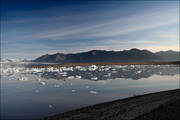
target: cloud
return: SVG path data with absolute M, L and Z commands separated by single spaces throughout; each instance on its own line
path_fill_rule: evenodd
M 150 11 L 144 11 L 126 16 L 121 17 L 123 16 L 118 17 L 117 11 L 115 14 L 116 17 L 112 17 L 111 19 L 106 19 L 108 20 L 98 17 L 101 16 L 107 16 L 106 13 L 89 14 L 85 15 L 81 14 L 73 15 L 69 15 L 57 16 L 59 15 L 51 17 L 43 17 L 43 21 L 42 18 L 35 19 L 34 23 L 31 27 L 27 27 L 27 30 L 32 29 L 34 30 L 28 34 L 21 35 L 19 40 L 30 39 L 37 39 L 35 40 L 43 39 L 47 39 L 62 40 L 74 38 L 79 39 L 89 38 L 102 37 L 106 37 L 117 36 L 127 34 L 134 32 L 150 29 L 168 25 L 175 24 L 179 22 L 178 13 L 178 11 L 176 7 L 173 6 L 168 9 L 164 9 L 162 6 L 162 9 L 155 9 Z M 44 29 L 41 29 L 44 24 L 48 27 Z M 114 10 L 110 12 L 114 13 Z M 40 23 L 36 25 L 35 23 Z M 77 24 L 72 24 L 72 23 L 76 23 Z M 85 20 L 86 22 L 83 21 Z
M 7 20 L 2 20 L 2 34 L 1 38 L 3 47 L 8 52 L 13 52 L 20 55 L 32 55 L 31 53 L 35 54 L 34 56 L 46 53 L 55 52 L 76 52 L 90 50 L 95 49 L 118 50 L 127 49 L 137 47 L 143 48 L 148 47 L 151 49 L 156 49 L 152 47 L 155 43 L 157 49 L 163 49 L 162 45 L 166 46 L 163 48 L 166 49 L 167 45 L 175 46 L 179 38 L 176 33 L 177 33 L 178 29 L 169 30 L 168 26 L 174 26 L 179 25 L 179 7 L 175 4 L 166 4 L 162 3 L 157 5 L 155 1 L 152 5 L 152 3 L 144 4 L 145 2 L 141 5 L 133 4 L 133 7 L 127 6 L 124 7 L 120 5 L 108 5 L 99 7 L 95 7 L 96 9 L 90 8 L 93 6 L 85 6 L 81 9 L 82 6 L 69 6 L 67 9 L 65 6 L 62 8 L 58 6 L 46 9 L 35 11 L 20 11 L 6 14 L 11 18 Z M 171 49 L 175 49 L 175 47 L 168 47 Z M 152 32 L 158 30 L 161 32 Z M 164 30 L 162 33 L 162 29 Z M 158 44 L 160 47 L 158 48 Z
M 91 24 L 92 23 L 83 24 L 79 24 L 68 28 L 53 30 L 52 31 L 48 30 L 49 31 L 45 33 L 41 33 L 34 36 L 36 38 L 49 38 L 53 39 L 60 40 L 64 38 L 71 38 L 75 37 L 81 39 L 87 38 L 102 37 L 108 37 L 121 35 L 144 30 L 149 29 L 155 28 L 168 25 L 180 23 L 178 18 L 176 9 L 173 10 L 164 10 L 156 12 L 157 11 L 151 11 L 151 13 L 148 13 L 138 14 L 122 18 L 118 18 L 108 21 L 99 23 L 95 23 Z

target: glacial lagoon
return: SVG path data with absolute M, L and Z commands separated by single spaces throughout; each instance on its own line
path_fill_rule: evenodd
M 8 62 L 6 63 L 1 63 L 1 119 L 34 119 L 34 120 L 51 115 L 53 115 L 75 109 L 91 105 L 123 98 L 155 92 L 174 89 L 179 88 L 179 65 L 124 65 L 102 66 L 98 66 L 94 65 L 88 66 L 64 67 L 56 68 L 32 68 L 26 66 L 32 63 L 18 63 Z

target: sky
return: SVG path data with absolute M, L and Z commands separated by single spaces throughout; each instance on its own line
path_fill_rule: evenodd
M 9 58 L 34 59 L 44 54 L 53 54 L 58 52 L 63 53 L 71 53 L 82 52 L 92 50 L 115 50 L 113 51 L 127 50 L 132 48 L 147 49 L 153 52 L 159 51 L 172 50 L 179 51 L 179 1 L 162 1 L 164 0 L 154 1 L 149 0 L 143 1 L 139 0 L 139 1 L 102 0 L 79 0 L 74 1 L 66 0 L 67 1 L 59 0 L 1 0 L 1 58 Z

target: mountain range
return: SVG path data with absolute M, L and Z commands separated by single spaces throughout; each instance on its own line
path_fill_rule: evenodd
M 60 63 L 82 63 L 101 62 L 145 62 L 168 61 L 179 61 L 180 59 L 180 52 L 170 50 L 168 51 L 164 51 L 156 52 L 154 53 L 148 50 L 141 50 L 136 48 L 132 48 L 134 49 L 119 51 L 115 51 L 97 50 L 93 50 L 86 52 L 77 53 L 71 54 L 58 53 L 50 55 L 48 54 L 41 56 L 34 60 L 32 61 L 37 62 L 43 62 Z

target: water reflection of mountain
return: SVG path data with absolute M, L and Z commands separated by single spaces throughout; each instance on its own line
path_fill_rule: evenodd
M 178 66 L 162 65 L 147 65 L 143 66 L 139 65 L 141 66 L 129 66 L 121 67 L 115 66 L 117 67 L 111 67 L 107 70 L 104 70 L 99 68 L 95 70 L 88 70 L 84 71 L 78 70 L 62 72 L 61 73 L 57 72 L 43 72 L 41 75 L 41 77 L 48 79 L 52 78 L 55 79 L 62 80 L 78 78 L 92 80 L 94 81 L 112 79 L 121 78 L 137 80 L 143 78 L 147 78 L 153 75 L 167 75 L 171 76 L 179 74 L 179 68 Z
M 14 76 L 18 77 L 20 74 L 23 75 L 33 74 L 43 78 L 49 79 L 53 78 L 54 79 L 60 80 L 75 79 L 86 79 L 94 81 L 112 79 L 121 78 L 137 80 L 143 78 L 147 78 L 153 75 L 167 75 L 171 76 L 179 74 L 179 66 L 177 65 L 123 65 L 103 66 L 98 66 L 94 65 L 88 66 L 82 66 L 68 67 L 52 68 L 54 67 L 45 68 L 41 68 L 23 67 L 27 65 L 23 64 L 12 64 L 7 63 L 9 64 L 1 64 L 1 76 Z

